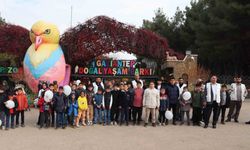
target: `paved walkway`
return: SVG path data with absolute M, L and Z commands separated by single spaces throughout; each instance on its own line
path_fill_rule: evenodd
M 222 125 L 219 124 L 217 129 L 197 127 L 182 125 L 184 126 L 174 126 L 170 125 L 165 127 L 155 127 L 157 128 L 150 127 L 144 128 L 143 126 L 139 127 L 130 126 L 128 127 L 110 126 L 102 127 L 104 126 L 83 127 L 76 129 L 68 128 L 64 130 L 62 129 L 54 130 L 56 129 L 43 129 L 39 130 L 35 125 L 39 111 L 34 109 L 31 111 L 26 113 L 26 127 L 7 131 L 0 131 L 0 146 L 1 150 L 100 150 L 161 150 L 165 149 L 174 150 L 217 150 L 221 149 L 226 150 L 250 150 L 250 125 L 245 125 L 244 122 L 250 120 L 250 100 L 243 103 L 243 105 L 238 124 L 233 122 Z

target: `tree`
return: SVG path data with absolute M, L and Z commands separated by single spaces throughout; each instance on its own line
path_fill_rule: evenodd
M 214 0 L 200 0 L 200 1 L 192 3 L 191 8 L 187 9 L 187 18 L 189 22 L 190 28 L 194 31 L 195 35 L 195 44 L 198 48 L 199 58 L 199 62 L 206 67 L 211 69 L 213 73 L 222 74 L 250 74 L 250 64 L 249 60 L 250 54 L 249 50 L 250 46 L 249 44 L 250 36 L 250 24 L 249 20 L 250 16 L 249 10 L 250 6 L 249 2 L 241 0 L 222 0 L 218 1 Z
M 155 13 L 155 17 L 153 17 L 152 21 L 147 20 L 143 20 L 143 23 L 142 28 L 145 28 L 153 31 L 166 38 L 169 42 L 170 48 L 172 48 L 179 52 L 180 52 L 184 53 L 187 49 L 187 44 L 186 35 L 183 33 L 185 29 L 184 23 L 185 25 L 185 13 L 182 11 L 177 7 L 175 15 L 169 19 L 166 15 L 161 8 L 157 9 Z
M 0 25 L 1 25 L 6 23 L 5 19 L 0 16 Z
M 186 7 L 185 11 L 181 11 L 177 8 L 175 15 L 169 19 L 160 8 L 157 10 L 152 21 L 144 20 L 143 23 L 143 27 L 154 31 L 168 39 L 170 47 L 177 51 L 183 52 L 187 50 L 193 50 L 191 51 L 200 55 L 198 61 L 200 65 L 209 69 L 216 74 L 241 74 L 250 75 L 250 33 L 250 2 L 243 0 L 200 0 L 198 1 L 191 1 L 191 7 Z
M 68 62 L 71 64 L 76 64 L 81 65 L 91 60 L 100 55 L 114 51 L 119 51 L 124 50 L 129 53 L 133 53 L 137 55 L 148 57 L 152 58 L 160 62 L 166 58 L 165 52 L 169 50 L 171 54 L 175 54 L 169 47 L 166 39 L 160 36 L 149 30 L 143 29 L 138 29 L 133 26 L 128 25 L 107 17 L 105 16 L 98 16 L 91 19 L 82 24 L 80 24 L 73 28 L 65 32 L 62 36 L 60 41 Z
M 2 23 L 4 24 L 0 24 L 0 57 L 1 63 L 5 63 L 4 62 L 10 65 L 12 65 L 21 66 L 25 53 L 31 44 L 29 37 L 29 31 L 26 29 L 20 26 L 8 24 L 9 23 Z

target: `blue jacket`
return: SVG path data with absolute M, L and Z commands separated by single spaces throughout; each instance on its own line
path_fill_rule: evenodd
M 78 104 L 76 99 L 74 103 L 70 103 L 69 105 L 68 112 L 69 117 L 73 112 L 73 114 L 75 117 L 78 116 Z
M 59 95 L 57 92 L 55 95 L 54 93 L 53 100 L 53 105 L 56 112 L 63 112 L 63 114 L 66 110 L 68 101 L 66 96 L 65 94 Z
M 160 100 L 160 104 L 159 111 L 166 111 L 169 107 L 169 101 L 167 97 L 166 98 L 162 98 L 161 96 Z
M 175 85 L 168 84 L 166 87 L 167 94 L 169 98 L 169 103 L 172 104 L 176 104 L 180 101 L 178 101 L 179 95 L 179 90 L 177 86 Z
M 94 95 L 94 102 L 95 106 L 99 105 L 103 105 L 102 104 L 103 95 L 102 94 L 98 94 L 98 93 Z

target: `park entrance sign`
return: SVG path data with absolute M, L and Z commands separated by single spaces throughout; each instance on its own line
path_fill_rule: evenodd
M 111 76 L 135 76 L 133 75 L 138 74 L 141 76 L 150 76 L 154 75 L 154 70 L 153 68 L 149 68 L 141 67 L 140 66 L 141 63 L 136 61 L 137 60 L 121 60 L 101 59 L 97 59 L 99 60 L 94 60 L 89 63 L 89 65 L 85 66 L 79 66 L 81 67 L 76 66 L 75 69 L 75 74 L 78 75 L 92 75 Z

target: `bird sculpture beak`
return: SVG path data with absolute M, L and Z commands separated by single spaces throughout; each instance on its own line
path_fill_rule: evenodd
M 35 50 L 37 50 L 42 43 L 43 42 L 41 36 L 36 36 L 35 39 Z

